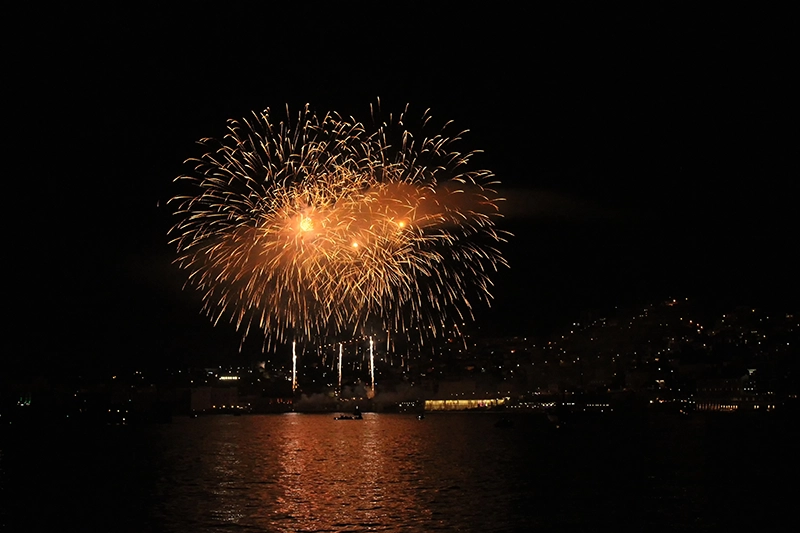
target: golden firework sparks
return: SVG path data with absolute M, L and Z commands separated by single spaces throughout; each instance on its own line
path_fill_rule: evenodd
M 227 135 L 220 141 L 206 138 L 199 141 L 208 151 L 192 161 L 192 172 L 177 179 L 191 182 L 195 194 L 174 197 L 178 221 L 170 231 L 178 252 L 177 264 L 188 272 L 188 284 L 202 291 L 205 310 L 216 322 L 227 315 L 245 337 L 255 326 L 271 341 L 280 342 L 356 329 L 377 318 L 384 328 L 400 331 L 416 328 L 437 334 L 449 314 L 460 319 L 472 317 L 472 298 L 489 303 L 492 272 L 506 262 L 494 244 L 505 239 L 495 228 L 499 200 L 491 172 L 466 170 L 473 153 L 450 151 L 461 136 L 448 137 L 443 133 L 417 139 L 403 124 L 405 113 L 368 131 L 360 122 L 329 113 L 320 118 L 307 107 L 296 116 L 274 124 L 269 108 L 247 120 L 229 120 Z

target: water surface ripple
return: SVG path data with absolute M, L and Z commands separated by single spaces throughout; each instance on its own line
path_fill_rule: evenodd
M 668 418 L 631 425 L 596 423 L 557 432 L 535 415 L 515 415 L 512 428 L 495 428 L 499 413 L 432 414 L 421 421 L 410 415 L 365 413 L 363 420 L 334 420 L 333 415 L 303 414 L 177 418 L 170 424 L 154 426 L 48 427 L 5 432 L 0 454 L 0 488 L 4 503 L 0 517 L 11 530 L 60 531 L 66 526 L 78 531 L 131 532 L 362 532 L 669 531 L 711 531 L 743 524 L 763 525 L 780 515 L 789 498 L 774 488 L 787 478 L 784 461 L 796 461 L 794 451 L 775 446 L 780 427 L 758 439 L 740 427 L 697 418 L 688 421 Z

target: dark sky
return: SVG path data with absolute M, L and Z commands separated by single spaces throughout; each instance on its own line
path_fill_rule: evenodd
M 196 140 L 224 135 L 225 121 L 268 107 L 299 109 L 303 104 L 368 120 L 369 104 L 380 98 L 385 111 L 410 106 L 469 130 L 468 147 L 485 151 L 476 163 L 495 172 L 507 201 L 502 226 L 516 235 L 504 250 L 512 268 L 498 278 L 494 309 L 480 312 L 482 324 L 511 332 L 543 334 L 585 311 L 673 296 L 688 296 L 726 304 L 768 305 L 797 310 L 796 121 L 789 122 L 796 98 L 789 83 L 795 63 L 790 53 L 788 15 L 760 8 L 699 11 L 693 3 L 635 9 L 579 6 L 510 8 L 494 5 L 436 7 L 431 2 L 398 4 L 393 10 L 377 10 L 375 5 L 275 8 L 269 3 L 190 4 L 178 15 L 132 3 L 125 7 L 44 9 L 8 23 L 14 28 L 6 56 L 6 131 L 12 140 L 6 165 L 11 215 L 6 221 L 11 238 L 5 252 L 12 317 L 5 353 L 18 362 L 185 361 L 195 354 L 236 352 L 239 338 L 228 325 L 211 328 L 193 294 L 181 290 L 183 274 L 170 264 L 175 254 L 165 236 L 173 218 L 164 203 L 175 193 L 173 178 L 185 171 L 184 158 L 201 155 Z

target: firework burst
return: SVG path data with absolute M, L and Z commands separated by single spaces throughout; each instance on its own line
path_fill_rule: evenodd
M 354 331 L 372 321 L 394 331 L 424 330 L 436 336 L 449 318 L 461 321 L 472 316 L 473 300 L 489 303 L 492 274 L 506 262 L 495 245 L 505 238 L 495 227 L 499 200 L 491 171 L 467 169 L 474 152 L 462 153 L 451 150 L 462 134 L 448 137 L 444 131 L 418 139 L 404 126 L 405 114 L 381 123 L 371 131 L 359 122 L 330 113 L 320 117 L 306 107 L 292 120 L 287 108 L 287 118 L 276 123 L 268 109 L 245 120 L 231 120 L 222 141 L 206 138 L 199 142 L 207 151 L 198 159 L 190 159 L 192 172 L 177 179 L 190 182 L 193 194 L 173 197 L 178 221 L 169 232 L 178 252 L 177 264 L 188 272 L 188 284 L 202 292 L 205 312 L 216 322 L 227 316 L 245 336 L 256 327 L 270 343 Z M 426 112 L 421 130 L 430 119 Z

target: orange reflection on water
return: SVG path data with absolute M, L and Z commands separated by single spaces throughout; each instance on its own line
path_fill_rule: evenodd
M 509 501 L 501 499 L 506 482 L 495 468 L 482 468 L 485 456 L 511 433 L 487 434 L 483 426 L 493 427 L 487 418 L 437 416 L 421 421 L 410 415 L 364 413 L 362 420 L 334 420 L 334 414 L 293 414 L 211 418 L 179 421 L 167 430 L 170 444 L 165 453 L 170 470 L 157 485 L 161 511 L 155 514 L 166 524 L 194 524 L 196 530 L 232 526 L 282 532 L 315 531 L 406 531 L 416 533 L 438 530 L 499 530 L 498 518 L 509 514 Z M 475 496 L 490 507 L 474 506 Z
M 397 516 L 415 516 L 425 515 L 414 498 L 413 483 L 419 480 L 397 461 L 397 450 L 391 448 L 391 443 L 398 441 L 387 434 L 398 429 L 397 425 L 386 425 L 377 414 L 366 413 L 363 420 L 334 420 L 332 415 L 287 415 L 281 444 L 279 484 L 284 494 L 278 498 L 272 525 L 286 531 L 314 530 L 380 529 L 384 525 L 397 522 Z

